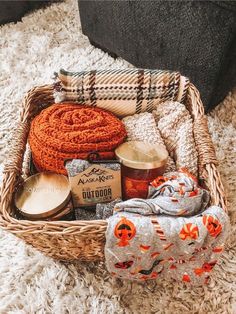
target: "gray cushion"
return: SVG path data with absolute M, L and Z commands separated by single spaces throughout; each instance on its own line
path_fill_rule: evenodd
M 152 1 L 137 1 L 79 1 L 80 12 L 83 32 L 89 39 L 100 47 L 118 56 L 122 57 L 137 67 L 165 69 L 176 71 L 180 71 L 183 75 L 188 76 L 200 91 L 207 110 L 211 108 L 221 100 L 236 83 L 236 2 L 232 1 L 164 1 L 160 0 Z

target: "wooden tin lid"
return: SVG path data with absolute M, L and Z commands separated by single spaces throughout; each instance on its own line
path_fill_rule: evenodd
M 168 154 L 167 150 L 163 146 L 156 144 L 152 144 L 147 142 L 137 141 L 129 141 L 120 145 L 115 151 L 116 156 L 120 161 L 124 165 L 131 168 L 136 169 L 140 169 L 145 170 L 158 168 L 166 165 Z
M 62 208 L 66 206 L 70 199 L 70 187 L 69 182 L 66 176 L 48 172 L 42 172 L 34 175 L 25 180 L 23 184 L 19 187 L 15 194 L 15 205 L 22 215 L 31 219 L 44 219 L 57 214 Z

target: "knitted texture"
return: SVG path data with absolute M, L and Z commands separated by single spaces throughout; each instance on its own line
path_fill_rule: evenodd
M 140 114 L 136 114 L 132 116 L 128 116 L 121 121 L 124 123 L 127 133 L 127 140 L 130 141 L 132 140 L 143 141 L 151 143 L 155 143 L 162 146 L 166 148 L 166 147 L 159 131 L 156 125 L 155 119 L 151 113 L 142 113 Z M 172 158 L 169 155 L 167 162 L 167 166 L 166 171 L 172 171 L 176 170 L 176 167 L 174 162 Z
M 193 125 L 191 117 L 188 111 L 184 105 L 180 103 L 176 102 L 168 101 L 170 102 L 161 103 L 157 105 L 156 110 L 152 112 L 157 123 L 157 125 L 168 151 L 175 161 L 176 163 L 177 169 L 183 167 L 187 167 L 189 171 L 195 175 L 197 175 L 198 171 L 198 162 L 196 145 L 195 145 L 193 133 Z
M 29 136 L 29 143 L 31 148 L 34 163 L 38 171 L 51 171 L 63 174 L 67 173 L 64 167 L 64 161 L 67 159 L 86 159 L 89 153 L 97 151 L 102 159 L 110 159 L 114 158 L 114 149 L 123 142 L 126 136 L 125 128 L 121 121 L 112 114 L 102 109 L 67 103 L 55 104 L 44 110 L 32 120 Z

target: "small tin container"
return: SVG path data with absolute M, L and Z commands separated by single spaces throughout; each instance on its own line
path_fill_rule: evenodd
M 149 183 L 159 176 L 164 174 L 166 167 L 167 160 L 168 154 L 167 150 L 162 146 L 155 144 L 151 144 L 146 142 L 136 141 L 130 141 L 122 144 L 115 150 L 115 154 L 121 163 L 122 191 L 122 196 L 124 200 L 132 198 L 141 198 L 145 199 L 148 195 Z
M 24 182 L 17 190 L 15 194 L 15 205 L 21 216 L 31 220 L 58 220 L 64 217 L 69 215 L 73 210 L 71 199 L 70 187 L 69 182 L 66 176 L 48 172 L 42 172 L 29 177 Z

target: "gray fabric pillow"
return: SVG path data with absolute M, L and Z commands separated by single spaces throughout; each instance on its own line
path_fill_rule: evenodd
M 91 42 L 114 55 L 122 57 L 137 67 L 178 71 L 183 75 L 189 77 L 199 90 L 206 108 L 210 109 L 223 99 L 229 90 L 236 85 L 236 1 L 167 1 L 159 0 L 153 1 L 137 0 L 135 1 L 79 1 L 80 13 L 83 33 L 88 36 Z

